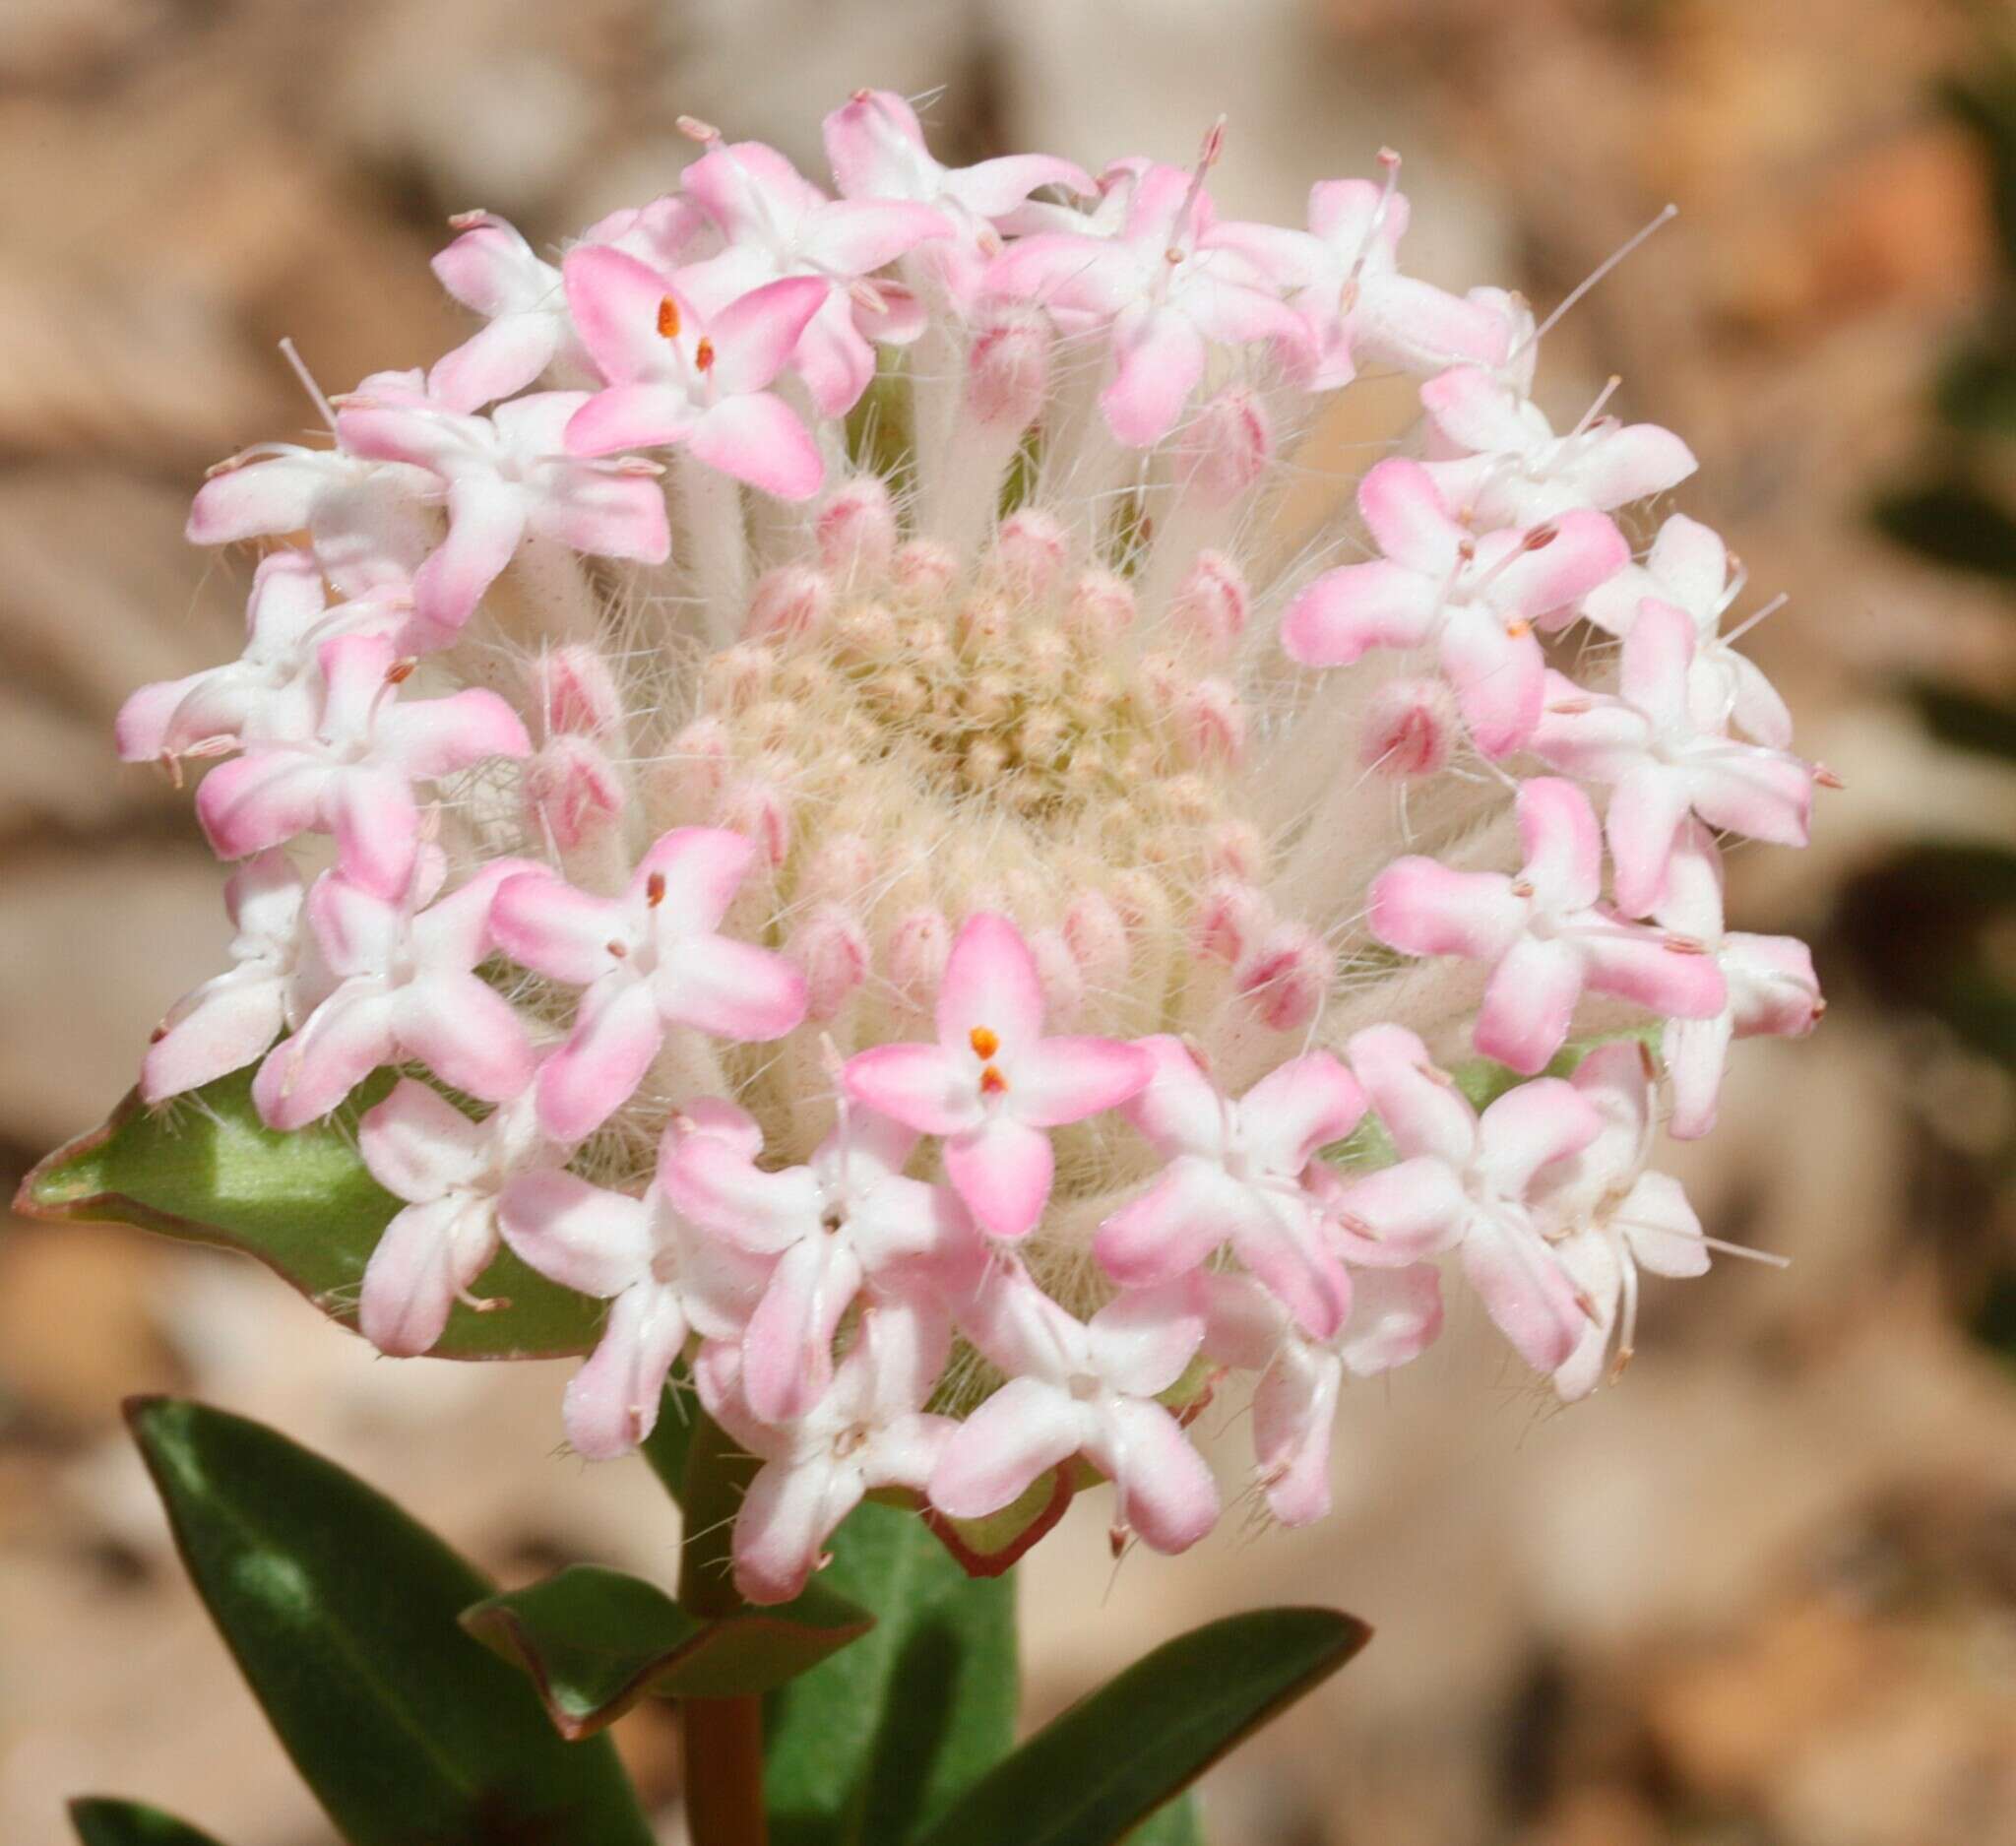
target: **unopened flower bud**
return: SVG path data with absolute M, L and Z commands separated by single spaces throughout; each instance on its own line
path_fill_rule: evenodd
M 870 957 L 869 944 L 860 923 L 844 905 L 826 901 L 813 909 L 792 933 L 785 952 L 799 968 L 806 980 L 808 1017 L 815 1021 L 830 1021 L 866 977 Z
M 1226 680 L 1211 678 L 1194 683 L 1181 698 L 1177 716 L 1185 742 L 1195 758 L 1204 763 L 1235 765 L 1243 753 L 1246 733 L 1245 710 L 1235 691 Z
M 1334 957 L 1324 940 L 1304 924 L 1286 922 L 1273 930 L 1236 974 L 1238 988 L 1265 1026 L 1277 1032 L 1300 1031 L 1315 1017 L 1334 975 Z
M 1398 679 L 1381 688 L 1369 703 L 1359 743 L 1359 761 L 1367 768 L 1390 778 L 1411 778 L 1433 774 L 1447 765 L 1461 721 L 1445 679 L 1425 676 Z
M 561 853 L 571 853 L 619 823 L 628 797 L 623 778 L 597 742 L 573 732 L 561 732 L 525 762 L 524 793 L 531 824 Z
M 532 668 L 533 693 L 547 733 L 572 732 L 592 736 L 608 736 L 620 727 L 623 716 L 622 700 L 608 663 L 598 649 L 570 643 L 542 654 Z
M 1116 992 L 1125 986 L 1130 958 L 1126 927 L 1111 902 L 1099 892 L 1088 891 L 1081 895 L 1066 912 L 1061 926 L 1063 937 L 1078 965 L 1085 988 L 1092 992 Z
M 826 569 L 840 576 L 882 575 L 889 571 L 897 545 L 896 518 L 887 485 L 878 475 L 852 477 L 831 494 L 817 517 L 816 536 L 821 559 Z
M 833 585 L 826 573 L 800 565 L 785 565 L 767 572 L 756 584 L 751 598 L 747 627 L 750 637 L 816 633 L 829 619 L 833 604 Z
M 1245 628 L 1250 597 L 1244 576 L 1230 559 L 1217 550 L 1200 553 L 1174 595 L 1171 613 L 1178 627 L 1217 658 L 1231 652 Z
M 790 804 L 788 793 L 775 782 L 761 777 L 749 777 L 730 785 L 724 791 L 719 807 L 719 824 L 742 834 L 755 843 L 764 860 L 773 868 L 783 865 L 790 843 Z
M 876 881 L 880 859 L 866 838 L 857 832 L 841 832 L 827 837 L 811 851 L 805 863 L 801 887 L 807 899 L 843 902 L 857 900 Z
M 1249 884 L 1226 880 L 1208 889 L 1199 905 L 1194 927 L 1197 954 L 1234 966 L 1245 957 L 1272 923 L 1272 908 L 1264 894 Z
M 1029 948 L 1035 961 L 1044 998 L 1047 1020 L 1063 1028 L 1075 1024 L 1084 1002 L 1085 987 L 1081 971 L 1062 932 L 1055 927 L 1033 931 L 1028 938 Z
M 1260 479 L 1275 457 L 1275 442 L 1271 423 L 1263 405 L 1251 390 L 1236 386 L 1222 391 L 1207 403 L 1187 433 L 1183 446 L 1191 458 L 1186 487 L 1207 505 L 1216 508 L 1228 507 Z
M 1032 600 L 1045 600 L 1057 584 L 1069 556 L 1070 537 L 1058 519 L 1040 511 L 1025 510 L 1011 515 L 998 529 L 993 549 L 994 570 L 1003 581 L 1020 594 Z
M 1032 308 L 1005 304 L 989 311 L 990 317 L 975 334 L 968 361 L 966 412 L 978 423 L 1019 433 L 1034 421 L 1041 408 L 1048 380 L 1049 334 L 1045 316 Z
M 1065 629 L 1089 650 L 1098 651 L 1108 647 L 1133 626 L 1138 614 L 1135 593 L 1125 578 L 1109 569 L 1098 568 L 1080 572 L 1071 586 L 1064 612 Z
M 887 968 L 890 981 L 900 996 L 915 1010 L 927 1010 L 938 990 L 950 950 L 953 932 L 943 911 L 922 907 L 899 919 L 891 929 L 887 949 Z
M 692 822 L 715 813 L 724 791 L 733 746 L 726 727 L 716 717 L 702 717 L 682 729 L 673 738 L 664 760 L 654 768 L 653 781 L 668 796 L 680 818 Z
M 960 559 L 949 547 L 928 540 L 913 540 L 901 545 L 894 554 L 890 572 L 892 581 L 908 602 L 921 605 L 940 599 L 950 592 L 960 575 Z

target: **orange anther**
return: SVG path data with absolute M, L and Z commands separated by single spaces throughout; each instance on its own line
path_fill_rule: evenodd
M 662 298 L 658 311 L 657 328 L 660 335 L 668 340 L 675 339 L 681 330 L 681 318 L 676 300 L 668 294 Z
M 976 1026 L 970 1033 L 970 1044 L 976 1056 L 984 1060 L 992 1058 L 999 1049 L 998 1035 L 984 1026 Z
M 1007 1092 L 1008 1082 L 997 1066 L 989 1063 L 982 1069 L 979 1086 L 982 1095 L 997 1095 Z
M 711 340 L 704 337 L 698 342 L 695 351 L 695 364 L 698 370 L 705 372 L 711 369 L 715 361 L 715 350 Z
M 655 908 L 661 904 L 665 894 L 666 886 L 663 872 L 654 871 L 648 877 L 646 889 L 646 899 L 648 907 Z

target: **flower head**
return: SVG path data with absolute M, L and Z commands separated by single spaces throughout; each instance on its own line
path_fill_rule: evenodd
M 197 815 L 229 874 L 233 965 L 168 1010 L 142 1068 L 150 1103 L 255 1064 L 254 1104 L 280 1133 L 325 1117 L 377 1069 L 401 1074 L 360 1124 L 361 1157 L 398 1203 L 363 1281 L 362 1328 L 389 1353 L 427 1351 L 503 1244 L 550 1281 L 607 1305 L 562 1413 L 581 1454 L 615 1456 L 646 1437 L 682 1361 L 706 1407 L 760 1463 L 732 1547 L 744 1595 L 793 1596 L 863 1495 L 908 1496 L 944 1531 L 1107 1479 L 1116 1537 L 1174 1551 L 1212 1527 L 1222 1500 L 1187 1428 L 1240 1374 L 1252 1391 L 1255 1496 L 1283 1522 L 1321 1516 L 1345 1386 L 1423 1352 L 1459 1271 L 1524 1361 L 1572 1398 L 1632 1339 L 1640 1274 L 1689 1274 L 1712 1246 L 1671 1182 L 1644 1170 L 1653 1120 L 1702 1134 L 1734 1040 L 1810 1029 L 1821 1000 L 1802 945 L 1727 928 L 1714 829 L 1800 844 L 1819 776 L 1793 753 L 1786 710 L 1721 626 L 1734 592 L 1721 540 L 1677 513 L 1634 560 L 1645 510 L 1695 467 L 1678 436 L 1593 411 L 1563 428 L 1537 402 L 1542 325 L 1505 289 L 1441 290 L 1404 274 L 1398 171 L 1318 183 L 1304 228 L 1224 220 L 1209 193 L 1223 123 L 1189 168 L 1132 157 L 1091 174 L 1048 154 L 945 165 L 901 97 L 863 89 L 826 118 L 831 192 L 770 148 L 689 125 L 704 147 L 671 194 L 601 220 L 551 261 L 487 213 L 463 216 L 435 271 L 481 325 L 430 367 L 376 374 L 335 401 L 329 444 L 248 449 L 203 484 L 188 529 L 198 543 L 262 545 L 238 661 L 135 693 L 117 724 L 121 755 L 201 777 Z M 1374 362 L 1418 381 L 1418 439 L 1369 468 L 1317 550 L 1279 566 L 1267 510 L 1326 397 Z

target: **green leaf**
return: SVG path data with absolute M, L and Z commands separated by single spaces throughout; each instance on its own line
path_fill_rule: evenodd
M 1112 1846 L 1237 1743 L 1344 1665 L 1363 1646 L 1371 1630 L 1354 1618 L 1327 1610 L 1285 1607 L 1223 1619 L 1167 1642 L 1055 1719 L 967 1792 L 923 1836 L 918 1846 Z
M 2016 761 L 2016 708 L 2004 702 L 1978 698 L 1947 687 L 1921 681 L 1910 685 L 1910 695 L 1928 731 L 1939 740 L 1954 746 Z
M 703 1414 L 686 1380 L 684 1363 L 677 1364 L 662 1392 L 659 1416 L 650 1435 L 639 1445 L 641 1454 L 675 1503 L 683 1506 L 685 1474 L 699 1417 Z
M 1207 1846 L 1201 1815 L 1194 1794 L 1187 1793 L 1159 1810 L 1153 1816 L 1126 1836 L 1126 1846 Z
M 902 1846 L 1012 1746 L 1017 1692 L 1012 1578 L 969 1578 L 915 1514 L 870 1502 L 856 1509 L 834 1536 L 824 1586 L 875 1612 L 878 1625 L 866 1636 L 772 1695 L 766 1711 L 766 1792 L 773 1846 Z
M 570 1746 L 553 1733 L 530 1685 L 459 1628 L 457 1616 L 495 1588 L 439 1540 L 367 1486 L 261 1425 L 185 1400 L 132 1399 L 127 1414 L 194 1583 L 301 1775 L 351 1846 L 568 1846 L 574 1841 L 649 1846 L 652 1834 L 605 1738 Z
M 1938 563 L 2005 579 L 2016 576 L 2016 520 L 1994 501 L 1960 480 L 1952 480 L 1926 488 L 1904 491 L 1882 498 L 1874 508 L 1875 523 L 1891 540 Z
M 1004 1573 L 1064 1517 L 1080 1482 L 1069 1467 L 1046 1471 L 1007 1506 L 981 1518 L 952 1519 L 927 1506 L 922 1513 L 925 1523 L 970 1577 L 994 1577 Z
M 81 1798 L 68 1803 L 69 1816 L 81 1846 L 220 1846 L 213 1836 L 159 1810 L 143 1804 L 107 1798 Z
M 120 1223 L 248 1252 L 275 1270 L 325 1313 L 352 1327 L 362 1273 L 380 1235 L 402 1203 L 373 1180 L 356 1148 L 356 1117 L 390 1091 L 397 1073 L 380 1071 L 329 1119 L 290 1133 L 276 1133 L 261 1125 L 251 1102 L 249 1068 L 157 1110 L 130 1095 L 104 1125 L 56 1151 L 28 1176 L 15 1204 L 28 1216 L 58 1220 Z M 458 1305 L 433 1355 L 446 1358 L 494 1359 L 561 1356 L 586 1351 L 597 1338 L 603 1305 L 545 1281 L 504 1249 L 479 1280 L 473 1293 L 510 1304 L 484 1312 Z
M 700 1620 L 651 1583 L 607 1567 L 578 1564 L 527 1589 L 492 1597 L 463 1612 L 461 1625 L 498 1654 L 529 1672 L 558 1731 L 573 1740 L 604 1728 L 644 1696 L 734 1697 L 768 1693 L 868 1632 L 875 1618 L 816 1582 L 788 1606 L 753 1608 L 713 1620 Z

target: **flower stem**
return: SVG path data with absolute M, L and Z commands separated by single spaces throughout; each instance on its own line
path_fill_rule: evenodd
M 760 1696 L 686 1699 L 679 1706 L 688 1826 L 693 1846 L 767 1846 L 768 1833 L 763 1792 L 763 1716 Z M 755 1465 L 697 1405 L 682 1496 L 685 1530 L 680 1575 L 680 1602 L 693 1615 L 717 1619 L 742 1606 L 730 1573 L 730 1530 Z

